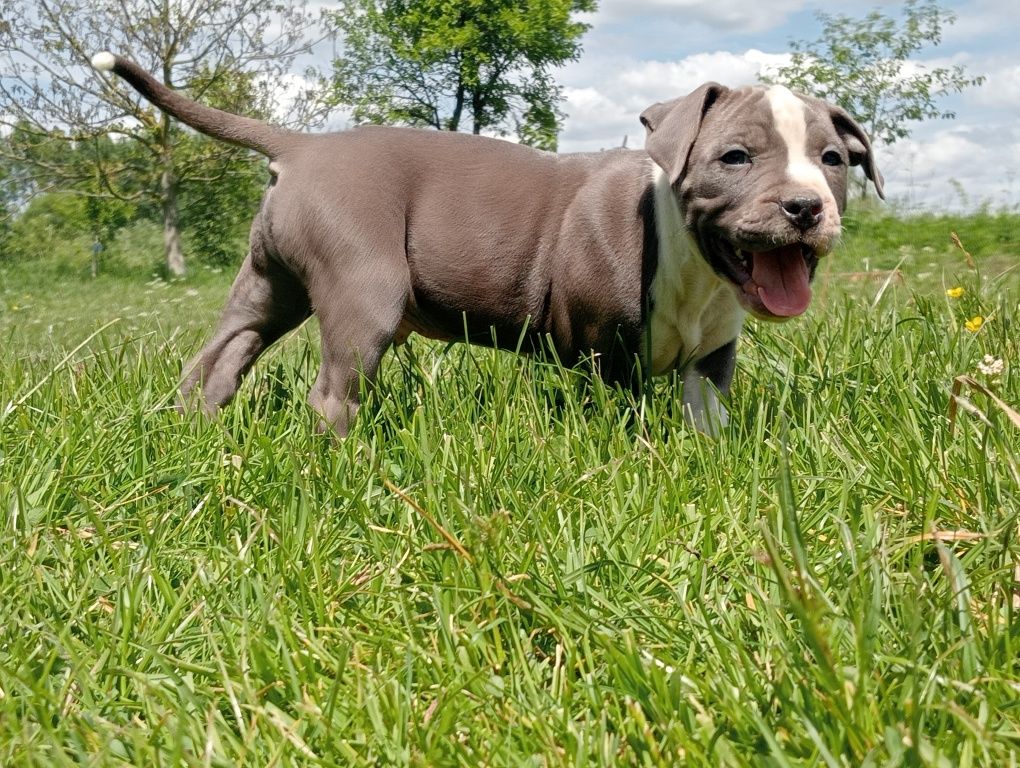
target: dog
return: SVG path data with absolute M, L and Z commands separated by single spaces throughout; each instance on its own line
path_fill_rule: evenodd
M 725 405 L 735 367 L 737 338 L 747 315 L 781 321 L 806 311 L 815 268 L 837 239 L 847 196 L 848 166 L 860 166 L 882 197 L 883 184 L 866 131 L 843 109 L 777 86 L 726 87 L 708 82 L 682 98 L 652 105 L 639 116 L 646 130 L 645 149 L 558 155 L 491 138 L 400 127 L 364 126 L 338 133 L 301 134 L 201 105 L 168 88 L 131 61 L 104 51 L 91 60 L 95 70 L 117 74 L 157 107 L 201 133 L 267 155 L 271 181 L 251 228 L 250 250 L 233 285 L 216 334 L 187 367 L 181 387 L 182 403 L 197 398 L 212 413 L 232 399 L 244 374 L 270 345 L 314 313 L 321 325 L 322 365 L 308 399 L 327 427 L 344 436 L 359 406 L 359 375 L 373 379 L 385 349 L 415 333 L 434 339 L 461 340 L 527 352 L 550 347 L 567 366 L 591 355 L 605 380 L 632 387 L 639 376 L 681 372 L 683 416 L 702 433 L 717 434 L 728 420 Z

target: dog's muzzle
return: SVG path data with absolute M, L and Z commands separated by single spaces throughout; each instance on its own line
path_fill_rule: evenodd
M 811 283 L 820 253 L 814 246 L 800 240 L 771 248 L 751 243 L 734 244 L 724 237 L 719 235 L 710 246 L 707 254 L 709 262 L 718 274 L 736 286 L 739 301 L 749 311 L 759 316 L 772 319 L 783 319 L 800 315 L 808 308 L 812 296 Z

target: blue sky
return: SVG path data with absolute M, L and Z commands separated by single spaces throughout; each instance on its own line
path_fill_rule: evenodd
M 684 95 L 708 79 L 735 86 L 755 82 L 761 68 L 782 64 L 788 57 L 790 39 L 811 40 L 820 34 L 817 11 L 862 16 L 874 8 L 895 15 L 902 4 L 885 0 L 854 4 L 833 0 L 810 3 L 805 0 L 599 0 L 599 10 L 586 18 L 592 27 L 585 37 L 582 58 L 555 73 L 564 88 L 566 120 L 559 144 L 561 152 L 591 151 L 620 146 L 626 136 L 629 147 L 641 147 L 644 134 L 637 117 L 650 104 Z M 956 13 L 957 23 L 945 29 L 942 45 L 920 51 L 916 65 L 964 64 L 972 75 L 986 75 L 985 85 L 941 102 L 957 114 L 957 119 L 914 124 L 911 137 L 891 147 L 879 147 L 879 164 L 885 176 L 887 197 L 901 210 L 967 209 L 986 203 L 996 207 L 1020 207 L 1020 14 L 1017 0 L 943 0 L 942 6 Z M 328 70 L 329 46 L 319 46 L 308 61 Z M 350 123 L 342 111 L 329 122 L 336 129 Z M 312 0 L 313 9 L 332 8 L 332 0 Z M 300 75 L 292 75 L 294 86 L 304 83 Z
M 649 103 L 682 95 L 709 78 L 730 85 L 753 83 L 761 67 L 782 63 L 791 39 L 810 40 L 820 34 L 815 11 L 862 16 L 874 7 L 894 15 L 900 4 L 878 2 L 849 6 L 832 0 L 810 3 L 794 0 L 601 0 L 599 11 L 587 19 L 593 25 L 585 39 L 582 59 L 558 72 L 558 79 L 565 87 L 567 117 L 560 143 L 560 151 L 584 151 L 619 146 L 627 134 L 629 146 L 640 146 L 644 138 L 637 116 Z M 997 207 L 1020 205 L 1020 54 L 1017 50 L 1020 17 L 1015 0 L 966 0 L 941 4 L 956 13 L 958 22 L 944 30 L 943 45 L 921 51 L 915 62 L 923 65 L 964 64 L 970 74 L 988 77 L 984 86 L 942 102 L 957 113 L 957 120 L 916 123 L 910 138 L 879 150 L 888 195 L 899 207 L 912 210 L 973 207 L 986 201 Z

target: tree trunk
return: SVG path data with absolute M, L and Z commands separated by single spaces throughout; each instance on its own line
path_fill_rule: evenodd
M 483 95 L 479 89 L 475 88 L 472 93 L 471 97 L 472 101 L 473 123 L 473 128 L 472 132 L 476 135 L 480 134 L 483 127 L 482 123 L 485 104 Z
M 864 202 L 868 197 L 868 177 L 862 172 L 858 174 L 859 190 L 859 199 Z
M 161 178 L 161 190 L 164 226 L 164 245 L 167 271 L 170 277 L 183 277 L 186 273 L 186 267 L 181 245 L 180 234 L 178 224 L 178 213 L 176 193 L 176 179 L 171 167 L 165 165 Z
M 186 267 L 182 249 L 178 221 L 177 190 L 177 180 L 173 170 L 172 145 L 170 134 L 170 121 L 168 116 L 163 114 L 160 134 L 162 154 L 161 197 L 164 225 L 164 250 L 168 277 L 185 277 Z
M 455 105 L 448 123 L 447 131 L 458 131 L 465 102 L 466 90 L 462 79 L 458 84 L 455 100 Z

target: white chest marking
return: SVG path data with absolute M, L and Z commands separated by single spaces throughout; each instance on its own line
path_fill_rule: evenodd
M 820 197 L 826 210 L 831 215 L 836 213 L 836 202 L 819 166 L 808 158 L 806 108 L 805 103 L 788 89 L 783 86 L 770 86 L 766 92 L 777 131 L 785 143 L 788 151 L 787 175 L 790 180 L 816 192 Z
M 659 243 L 657 268 L 650 287 L 651 310 L 647 324 L 649 339 L 649 362 L 652 375 L 662 375 L 676 368 L 684 368 L 689 363 L 715 350 L 738 336 L 746 313 L 738 303 L 733 287 L 717 276 L 699 252 L 695 243 L 685 228 L 679 206 L 666 174 L 657 166 L 653 166 L 656 226 Z

